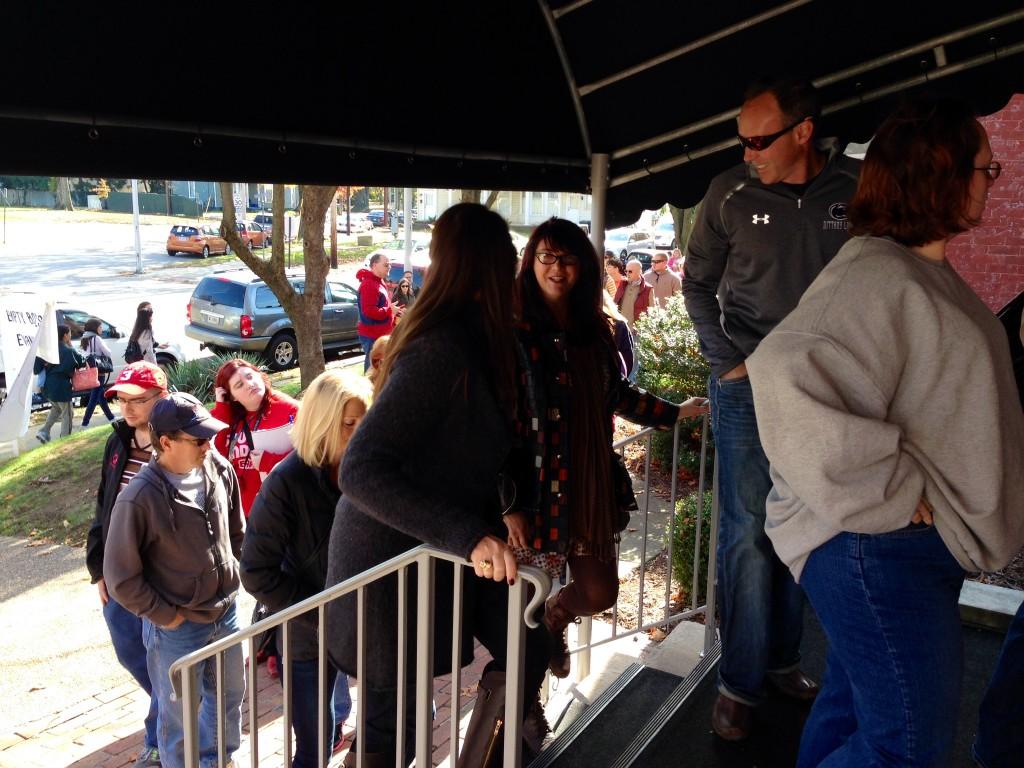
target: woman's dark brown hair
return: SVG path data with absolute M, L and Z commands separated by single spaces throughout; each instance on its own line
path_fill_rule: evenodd
M 888 236 L 905 245 L 913 247 L 948 238 L 979 223 L 967 218 L 970 185 L 974 172 L 975 159 L 982 142 L 980 128 L 973 111 L 967 104 L 954 99 L 909 101 L 882 123 L 870 145 L 860 175 L 859 185 L 848 210 L 851 234 L 859 235 Z
M 579 277 L 569 296 L 569 317 L 570 327 L 566 329 L 572 336 L 584 339 L 597 335 L 610 340 L 607 319 L 603 312 L 603 302 L 601 294 L 605 279 L 602 262 L 588 237 L 579 226 L 568 220 L 551 218 L 541 224 L 533 231 L 523 252 L 523 258 L 517 281 L 524 319 L 540 316 L 546 322 L 551 320 L 533 269 L 537 249 L 542 242 L 559 251 L 575 255 L 579 261 Z
M 514 279 L 517 254 L 506 223 L 501 216 L 479 204 L 459 203 L 445 210 L 435 223 L 430 248 L 431 264 L 418 298 L 406 311 L 391 337 L 376 385 L 377 391 L 383 391 L 393 363 L 407 346 L 433 329 L 452 319 L 463 317 L 470 311 L 478 312 L 486 344 L 493 384 L 500 404 L 510 413 L 515 404 L 515 357 L 513 332 Z

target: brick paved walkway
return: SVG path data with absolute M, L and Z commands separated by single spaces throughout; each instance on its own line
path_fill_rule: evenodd
M 61 711 L 17 727 L 12 735 L 0 735 L 0 768 L 99 768 L 124 768 L 132 765 L 141 748 L 143 736 L 141 725 L 148 708 L 148 697 L 133 684 L 126 684 L 88 697 Z M 259 666 L 257 676 L 260 768 L 283 765 L 282 700 L 280 683 L 268 676 L 265 666 Z M 452 693 L 450 675 L 435 679 L 434 695 L 437 712 L 433 731 L 434 741 L 433 765 L 441 765 L 448 758 Z M 462 671 L 462 729 L 464 733 L 477 682 L 489 657 L 485 650 L 478 646 L 475 661 Z M 250 766 L 248 726 L 248 703 L 242 709 L 243 736 L 241 748 L 235 757 L 239 768 Z M 352 686 L 354 710 L 348 721 L 350 725 L 355 723 L 356 689 Z M 332 767 L 340 764 L 343 753 L 331 761 Z

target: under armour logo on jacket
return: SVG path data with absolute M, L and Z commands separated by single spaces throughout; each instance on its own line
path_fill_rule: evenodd
M 758 214 L 752 214 L 752 223 L 756 225 L 760 223 L 767 224 L 769 223 L 769 214 L 765 214 L 761 216 L 756 215 Z

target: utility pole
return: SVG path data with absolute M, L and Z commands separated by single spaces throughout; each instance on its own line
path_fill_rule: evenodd
M 338 263 L 337 223 L 337 212 L 338 194 L 336 190 L 331 202 L 330 207 L 330 257 L 331 269 L 338 269 Z
M 138 179 L 131 179 L 132 199 L 134 239 L 136 258 L 136 265 L 135 274 L 142 274 L 143 272 L 141 249 L 140 224 L 139 215 Z
M 405 224 L 404 228 L 405 240 L 404 248 L 405 252 L 404 265 L 404 271 L 412 271 L 411 255 L 413 246 L 412 237 L 413 224 L 412 217 L 412 188 L 406 187 L 404 190 L 404 220 Z

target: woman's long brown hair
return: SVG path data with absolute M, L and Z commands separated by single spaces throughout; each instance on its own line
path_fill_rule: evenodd
M 406 311 L 392 335 L 379 375 L 378 392 L 384 389 L 393 363 L 408 345 L 450 319 L 463 316 L 472 308 L 478 308 L 482 334 L 486 341 L 485 353 L 490 356 L 490 371 L 497 398 L 505 413 L 512 413 L 515 405 L 515 352 L 512 328 L 515 284 L 516 250 L 512 243 L 507 224 L 501 216 L 478 204 L 460 202 L 444 211 L 434 227 L 430 248 L 431 264 L 418 298 Z

